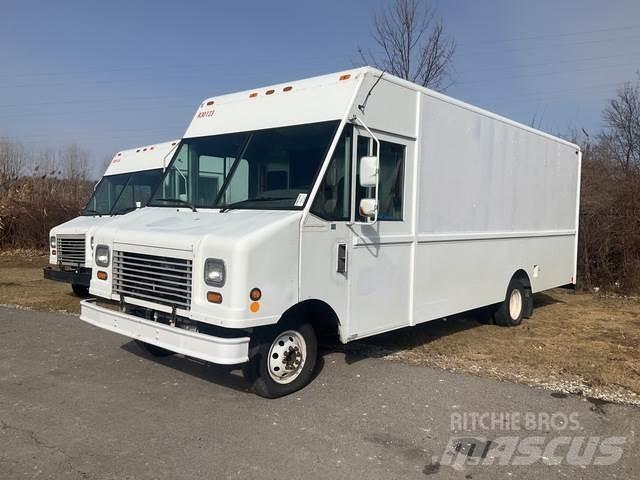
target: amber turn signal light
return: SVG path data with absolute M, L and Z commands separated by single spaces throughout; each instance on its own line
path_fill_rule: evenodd
M 108 278 L 108 274 L 104 271 L 98 271 L 97 274 L 97 278 L 101 280 L 107 280 Z
M 218 304 L 222 303 L 223 298 L 221 294 L 217 292 L 208 292 L 207 295 L 207 299 L 209 302 Z

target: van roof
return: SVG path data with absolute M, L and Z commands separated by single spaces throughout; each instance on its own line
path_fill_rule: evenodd
M 105 176 L 162 168 L 169 163 L 171 154 L 178 144 L 180 140 L 177 139 L 166 142 L 138 147 L 121 151 L 115 154 L 104 175 Z
M 206 98 L 199 106 L 184 136 L 186 138 L 282 126 L 341 119 L 351 106 L 363 78 L 368 75 L 379 76 L 384 72 L 371 66 L 366 66 L 329 74 Z M 388 73 L 384 73 L 384 79 L 391 82 L 497 120 L 538 134 L 578 149 L 577 145 L 555 136 L 459 100 L 392 75 Z M 270 110 L 269 106 L 277 107 Z

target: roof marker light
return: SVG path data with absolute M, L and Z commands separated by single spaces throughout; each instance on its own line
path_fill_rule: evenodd
M 339 78 L 340 81 L 347 80 L 351 78 L 351 75 L 349 74 L 343 74 L 345 75 L 341 75 Z
M 254 92 L 250 94 L 249 97 L 249 98 L 253 98 L 257 97 L 258 93 L 256 92 Z
M 291 86 L 287 86 L 283 88 L 283 92 L 287 92 L 291 91 L 293 87 Z
M 214 102 L 215 101 L 211 100 L 207 102 L 206 105 L 209 106 L 214 104 Z
M 154 148 L 154 146 L 152 146 L 148 148 L 150 149 L 148 150 L 153 150 Z
M 140 152 L 140 149 L 137 149 L 136 152 Z
M 176 145 L 177 142 L 172 142 L 171 145 L 173 145 L 171 146 Z
M 146 146 L 144 149 L 143 147 L 143 151 L 147 151 L 147 150 Z
M 269 90 L 268 90 L 264 93 L 267 95 L 271 95 L 276 92 L 274 91 L 276 90 L 271 89 Z

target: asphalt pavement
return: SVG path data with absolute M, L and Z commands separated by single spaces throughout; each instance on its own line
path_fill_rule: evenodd
M 305 389 L 284 399 L 266 400 L 250 393 L 238 369 L 216 366 L 177 356 L 160 359 L 150 357 L 128 339 L 82 323 L 77 316 L 0 308 L 0 479 L 194 479 L 255 478 L 266 479 L 417 478 L 485 479 L 508 478 L 604 478 L 637 479 L 640 474 L 637 433 L 640 429 L 640 410 L 498 381 L 373 358 L 325 347 L 315 380 Z

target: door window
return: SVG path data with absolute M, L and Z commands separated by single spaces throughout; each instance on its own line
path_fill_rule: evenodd
M 378 204 L 378 221 L 403 221 L 404 170 L 405 146 L 387 141 L 380 141 L 380 164 Z M 369 137 L 358 136 L 357 152 L 358 162 L 362 156 L 375 155 L 375 144 Z M 359 186 L 359 179 L 357 179 L 356 204 L 356 220 L 366 222 L 366 218 L 360 215 L 358 207 L 361 198 L 373 198 L 375 194 L 375 188 L 364 188 Z M 359 172 L 359 163 L 356 171 Z
M 321 183 L 311 208 L 312 213 L 326 220 L 333 221 L 346 221 L 350 219 L 351 208 L 350 204 L 351 198 L 350 194 L 351 176 L 352 126 L 347 124 L 337 144 L 330 163 Z

